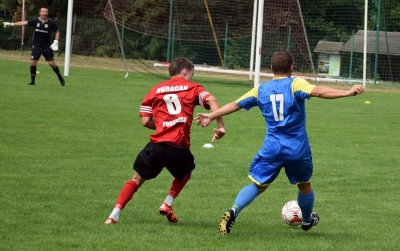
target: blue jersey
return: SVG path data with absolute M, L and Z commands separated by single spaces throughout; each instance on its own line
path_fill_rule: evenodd
M 248 110 L 255 106 L 259 107 L 266 122 L 266 133 L 263 145 L 258 154 L 264 158 L 276 160 L 297 160 L 303 158 L 309 153 L 310 149 L 306 128 L 305 100 L 310 98 L 310 94 L 315 86 L 300 78 L 275 78 L 270 81 L 262 83 L 245 94 L 236 101 L 237 105 L 242 108 Z

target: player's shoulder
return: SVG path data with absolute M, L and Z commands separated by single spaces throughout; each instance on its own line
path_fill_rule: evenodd
M 39 23 L 40 21 L 39 17 L 34 17 L 36 18 L 33 18 L 29 20 L 28 19 L 28 23 Z
M 312 85 L 309 81 L 302 77 L 294 77 L 292 78 L 293 80 L 292 84 L 293 82 L 293 84 L 306 85 Z
M 150 92 L 157 93 L 164 93 L 177 92 L 184 91 L 188 90 L 192 88 L 192 83 L 188 81 L 184 81 L 176 79 L 171 79 L 159 83 L 153 86 L 150 90 Z
M 57 26 L 56 25 L 55 21 L 49 18 L 48 18 L 47 22 L 51 25 Z
M 306 92 L 307 93 L 311 93 L 312 89 L 316 86 L 312 84 L 311 84 L 305 79 L 301 77 L 294 77 L 293 80 L 292 84 L 292 88 L 293 92 L 300 91 Z
M 297 76 L 290 78 L 294 81 L 299 82 L 308 82 L 305 78 Z
M 183 78 L 174 78 L 169 80 L 167 80 L 157 85 L 162 86 L 185 86 L 185 90 L 190 90 L 199 87 L 203 88 L 203 86 L 197 82 L 189 81 Z
M 261 91 L 261 92 L 275 90 L 283 90 L 289 88 L 290 88 L 291 84 L 293 81 L 293 79 L 289 77 L 275 77 L 269 81 L 263 82 L 258 86 L 257 85 L 257 89 Z
M 195 87 L 199 87 L 204 88 L 203 85 L 197 82 L 189 82 Z

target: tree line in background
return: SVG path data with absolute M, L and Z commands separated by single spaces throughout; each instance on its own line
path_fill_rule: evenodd
M 353 32 L 364 28 L 364 0 L 327 0 L 323 1 L 317 0 L 300 0 L 303 17 L 311 50 L 315 47 L 319 40 L 346 42 L 351 38 Z M 87 36 L 79 39 L 90 39 L 89 34 L 103 34 L 108 31 L 110 35 L 96 36 L 96 43 L 93 43 L 91 50 L 75 48 L 73 53 L 86 55 L 90 51 L 90 56 L 113 57 L 120 57 L 119 44 L 116 38 L 115 29 L 104 28 L 107 23 L 102 14 L 108 0 L 91 1 L 90 7 L 83 1 L 74 1 L 74 15 L 78 16 L 80 20 L 96 18 L 102 20 L 100 25 L 81 24 Z M 152 37 L 139 33 L 130 31 L 125 33 L 124 48 L 130 48 L 125 51 L 127 58 L 135 58 L 165 61 L 167 52 L 167 39 Z M 369 0 L 368 30 L 375 30 L 378 22 L 378 1 L 382 2 L 380 26 L 383 31 L 400 32 L 400 0 Z M 57 24 L 62 34 L 61 44 L 65 43 L 65 35 L 68 1 L 62 0 L 26 0 L 26 20 L 37 17 L 40 7 L 44 6 L 49 9 L 49 15 Z M 21 21 L 22 0 L 0 0 L 0 21 Z M 21 45 L 21 29 L 5 29 L 0 27 L 0 48 L 8 50 L 19 50 Z M 33 29 L 26 28 L 24 43 L 26 49 L 30 47 L 30 41 L 33 33 Z M 160 15 L 158 8 L 151 8 L 146 11 L 152 12 L 150 16 Z M 145 0 L 155 6 L 162 0 Z M 243 55 L 232 55 L 238 58 L 231 61 L 240 61 Z M 191 48 L 186 48 L 189 52 Z

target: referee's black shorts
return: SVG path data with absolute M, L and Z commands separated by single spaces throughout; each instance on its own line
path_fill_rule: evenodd
M 194 157 L 189 149 L 185 148 L 181 148 L 170 145 L 166 143 L 153 143 L 149 142 L 145 147 L 138 155 L 133 165 L 133 169 L 139 173 L 144 179 L 149 180 L 157 177 L 164 167 L 171 173 L 171 175 L 180 180 L 183 180 L 195 167 L 195 161 Z
M 33 46 L 32 49 L 31 56 L 31 60 L 39 60 L 39 59 L 43 53 L 44 58 L 45 56 L 46 61 L 53 61 L 54 59 L 54 55 L 53 51 L 49 46 L 43 47 Z

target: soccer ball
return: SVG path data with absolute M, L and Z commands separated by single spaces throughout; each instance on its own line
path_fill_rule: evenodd
M 297 201 L 295 200 L 291 200 L 293 201 L 289 201 L 283 206 L 281 215 L 283 220 L 289 225 L 292 226 L 297 226 L 301 224 L 302 222 L 302 213 Z

